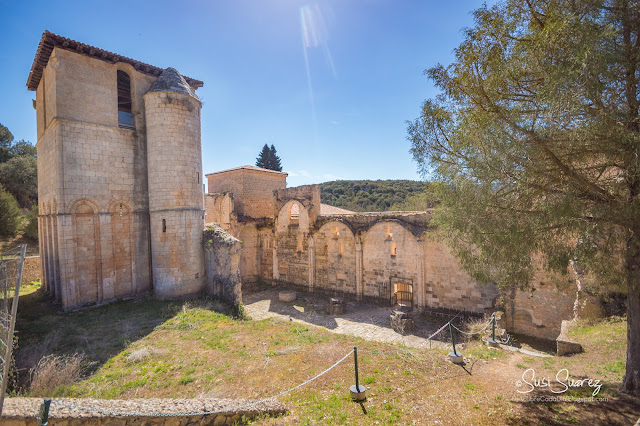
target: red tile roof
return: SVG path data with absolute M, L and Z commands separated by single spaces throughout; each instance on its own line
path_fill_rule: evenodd
M 27 86 L 29 90 L 36 90 L 39 84 L 43 71 L 47 64 L 54 47 L 76 52 L 112 63 L 120 62 L 129 63 L 138 71 L 151 76 L 159 76 L 165 69 L 154 66 L 79 42 L 45 31 L 43 34 L 37 50 L 27 82 Z M 184 76 L 185 79 L 191 87 L 198 88 L 203 86 L 203 82 L 189 77 Z
M 325 204 L 321 204 L 320 209 L 320 215 L 326 216 L 327 215 L 351 214 L 356 213 L 351 211 L 336 207 Z
M 244 170 L 248 170 L 261 172 L 277 174 L 287 176 L 289 175 L 285 172 L 281 172 L 269 169 L 262 168 L 255 166 L 247 165 L 243 165 L 245 166 L 241 166 L 225 170 L 210 173 L 205 175 L 206 176 L 217 174 L 225 173 L 233 171 Z

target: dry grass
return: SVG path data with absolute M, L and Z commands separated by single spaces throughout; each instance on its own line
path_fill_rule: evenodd
M 139 363 L 146 360 L 159 352 L 155 349 L 148 346 L 143 346 L 143 347 L 133 350 L 126 356 L 126 362 L 132 364 Z
M 576 330 L 576 338 L 582 342 L 588 352 L 571 357 L 535 358 L 508 351 L 490 349 L 476 341 L 469 342 L 462 350 L 466 363 L 462 368 L 448 361 L 447 350 L 413 349 L 397 352 L 398 347 L 333 333 L 311 325 L 287 321 L 237 321 L 227 311 L 217 310 L 218 301 L 200 299 L 188 302 L 129 301 L 69 314 L 56 314 L 55 308 L 34 300 L 30 312 L 22 312 L 22 355 L 26 347 L 40 345 L 52 332 L 50 350 L 60 355 L 81 351 L 99 364 L 84 380 L 46 392 L 51 396 L 87 397 L 117 399 L 166 397 L 189 398 L 199 396 L 260 399 L 277 394 L 315 376 L 357 346 L 359 355 L 360 383 L 367 386 L 367 401 L 362 405 L 351 402 L 348 388 L 354 384 L 354 366 L 352 356 L 313 382 L 279 399 L 292 410 L 286 417 L 258 419 L 255 424 L 437 424 L 572 424 L 628 424 L 640 414 L 640 402 L 620 400 L 614 393 L 619 380 L 619 358 L 624 356 L 624 321 Z M 538 376 L 553 376 L 561 368 L 569 368 L 573 377 L 590 377 L 607 381 L 602 393 L 611 400 L 607 403 L 575 404 L 528 404 L 511 401 L 519 396 L 515 382 L 522 377 L 522 366 L 535 368 Z M 473 331 L 487 324 L 481 322 L 468 328 Z
M 464 334 L 462 340 L 467 341 L 477 340 L 481 340 L 485 333 L 480 333 L 487 325 L 491 318 L 490 316 L 485 316 L 481 318 L 474 318 L 464 323 L 462 327 L 458 327 L 468 333 L 478 333 L 476 334 Z M 490 325 L 488 329 L 490 331 L 491 327 Z
M 30 371 L 31 379 L 30 388 L 30 394 L 37 396 L 53 395 L 57 389 L 63 386 L 70 385 L 79 382 L 87 368 L 88 363 L 84 355 L 76 353 L 70 356 L 63 356 L 49 355 L 42 358 Z

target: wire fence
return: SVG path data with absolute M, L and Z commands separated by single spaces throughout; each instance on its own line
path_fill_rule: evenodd
M 26 245 L 22 245 L 7 250 L 3 250 L 0 254 L 0 368 L 1 374 L 0 417 L 2 414 L 2 408 L 4 403 L 4 399 L 9 379 L 9 370 L 12 358 L 15 321 L 16 320 L 19 291 L 26 249 Z

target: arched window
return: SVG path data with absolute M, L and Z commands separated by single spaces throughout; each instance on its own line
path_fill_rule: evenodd
M 117 72 L 117 85 L 118 107 L 118 119 L 119 127 L 123 128 L 134 129 L 134 124 L 132 110 L 131 84 L 130 77 L 125 71 L 119 70 Z
M 293 203 L 291 206 L 290 212 L 290 216 L 291 220 L 299 220 L 300 211 L 297 203 Z

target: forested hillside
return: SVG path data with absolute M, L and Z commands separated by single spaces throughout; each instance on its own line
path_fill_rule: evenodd
M 427 185 L 423 182 L 407 180 L 341 180 L 327 182 L 320 184 L 321 190 L 321 199 L 323 203 L 357 212 L 374 211 L 405 210 L 423 210 L 427 207 L 426 202 L 424 207 L 415 209 L 414 204 L 407 201 L 418 198 L 426 198 L 422 195 L 425 191 Z

